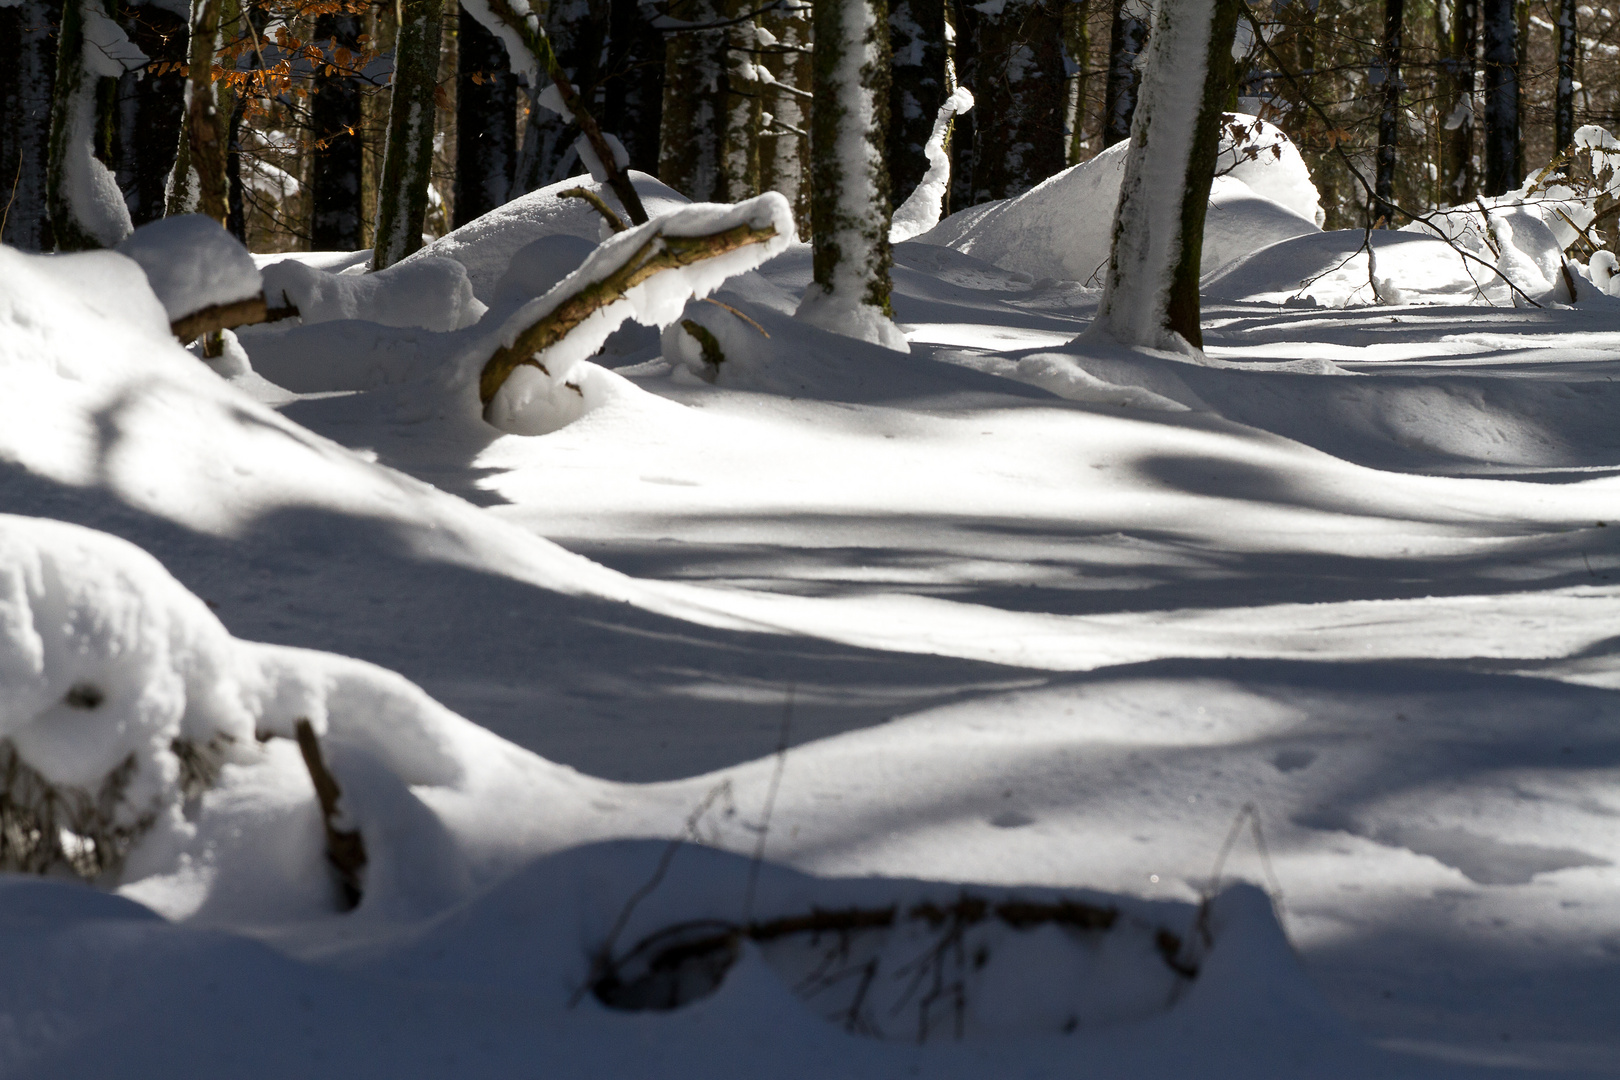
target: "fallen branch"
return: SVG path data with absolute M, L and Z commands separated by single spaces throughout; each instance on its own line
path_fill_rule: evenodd
M 627 292 L 662 271 L 688 266 L 754 244 L 763 243 L 779 235 L 774 225 L 756 226 L 744 223 L 716 233 L 697 236 L 668 236 L 654 230 L 618 268 L 598 280 L 582 284 L 577 292 L 562 301 L 516 335 L 511 345 L 498 348 L 482 368 L 479 387 L 481 401 L 487 407 L 517 367 L 527 365 L 551 374 L 534 355 L 554 345 L 594 313 L 625 297 Z
M 300 718 L 296 723 L 295 730 L 298 744 L 311 778 L 322 813 L 326 839 L 327 858 L 336 873 L 345 911 L 357 907 L 362 896 L 361 875 L 368 861 L 363 838 L 357 830 L 341 830 L 337 825 L 341 789 L 325 764 L 317 737 L 309 720 Z
M 209 306 L 171 322 L 171 333 L 184 344 L 205 336 L 241 326 L 278 321 L 300 315 L 297 307 L 290 304 L 274 308 L 268 307 L 263 296 L 259 295 L 243 300 Z
M 619 233 L 625 231 L 627 227 L 623 221 L 606 203 L 600 196 L 582 187 L 575 187 L 560 192 L 558 197 L 567 198 L 578 198 L 587 202 L 600 213 L 614 233 Z

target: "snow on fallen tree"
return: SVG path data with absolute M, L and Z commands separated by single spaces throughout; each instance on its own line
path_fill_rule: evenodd
M 939 224 L 951 174 L 950 160 L 945 145 L 955 116 L 967 113 L 974 107 L 974 97 L 967 88 L 958 86 L 947 98 L 938 110 L 930 136 L 924 148 L 929 167 L 919 184 L 892 215 L 889 235 L 890 243 L 899 243 L 924 233 Z
M 467 271 L 458 261 L 443 257 L 424 257 L 402 261 L 385 269 L 365 274 L 332 273 L 289 258 L 273 262 L 262 268 L 263 292 L 273 306 L 292 310 L 307 325 L 340 320 L 362 320 L 391 327 L 414 327 L 440 332 L 458 330 L 476 323 L 487 307 L 475 297 Z
M 614 376 L 586 361 L 625 320 L 661 327 L 679 319 L 689 299 L 706 296 L 730 277 L 756 267 L 786 248 L 795 236 L 791 210 L 783 196 L 772 192 L 735 205 L 695 204 L 612 236 L 551 290 L 516 311 L 469 353 L 469 363 L 478 366 L 478 390 L 487 421 L 512 433 L 543 434 L 579 418 Z
M 181 341 L 190 341 L 219 330 L 266 321 L 269 317 L 261 275 L 248 251 L 215 220 L 202 214 L 186 214 L 160 219 L 139 228 L 115 249 L 140 265 L 152 289 L 167 312 L 173 332 Z

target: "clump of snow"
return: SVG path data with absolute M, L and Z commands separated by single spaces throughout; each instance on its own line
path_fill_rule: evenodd
M 186 214 L 158 219 L 137 229 L 117 246 L 116 251 L 138 262 L 155 292 L 173 322 L 209 308 L 250 299 L 265 291 L 261 275 L 247 249 L 212 218 L 199 214 Z
M 464 265 L 446 257 L 413 258 L 372 274 L 334 274 L 291 259 L 271 263 L 262 270 L 266 297 L 272 306 L 295 305 L 305 325 L 357 318 L 385 326 L 416 327 L 436 331 L 458 330 L 476 323 L 487 308 L 476 296 Z
M 617 199 L 606 185 L 575 176 L 537 190 L 513 200 L 445 235 L 399 263 L 403 266 L 419 260 L 437 257 L 452 258 L 466 267 L 476 298 L 490 304 L 496 287 L 519 249 L 544 236 L 568 235 L 596 242 L 600 239 L 601 217 L 584 199 L 561 197 L 560 192 L 580 186 L 601 196 L 612 207 Z M 629 176 L 651 219 L 689 204 L 690 200 L 645 173 L 631 172 Z
M 604 164 L 598 157 L 588 138 L 581 134 L 574 143 L 573 149 L 596 183 L 606 184 L 609 180 L 609 173 Z M 628 152 L 619 139 L 611 134 L 603 133 L 603 137 L 612 152 L 617 170 L 623 172 L 629 169 L 629 157 Z
M 693 237 L 717 234 L 741 225 L 775 230 L 771 238 L 687 265 L 659 271 L 611 303 L 596 309 L 555 344 L 533 358 L 539 367 L 524 365 L 522 378 L 508 380 L 484 414 L 494 426 L 516 433 L 544 433 L 573 418 L 573 406 L 566 394 L 576 394 L 585 405 L 584 385 L 573 379 L 576 367 L 595 353 L 614 330 L 627 320 L 659 327 L 678 320 L 689 299 L 707 296 L 729 278 L 755 268 L 789 246 L 795 236 L 791 208 L 780 194 L 771 192 L 735 205 L 692 204 L 611 237 L 593 252 L 584 263 L 545 294 L 519 308 L 466 354 L 467 376 L 474 382 L 496 343 L 509 346 L 518 335 L 588 287 L 605 279 L 662 237 Z
M 81 20 L 83 73 L 78 90 L 68 98 L 66 124 L 62 136 L 67 149 L 63 157 L 61 178 L 65 197 L 78 227 L 106 248 L 114 246 L 132 233 L 132 220 L 114 174 L 94 155 L 98 78 L 118 78 L 130 71 L 139 70 L 149 58 L 129 40 L 121 27 L 93 0 L 68 0 L 79 4 Z
M 893 213 L 889 236 L 891 243 L 899 243 L 922 234 L 939 224 L 945 197 L 950 181 L 950 161 L 944 145 L 953 117 L 972 110 L 974 99 L 968 88 L 958 86 L 939 108 L 932 131 L 923 150 L 930 166 L 916 188 Z
M 1101 285 L 1110 257 L 1113 218 L 1130 145 L 1122 141 L 1083 163 L 1059 173 L 1014 199 L 982 204 L 954 214 L 916 239 L 922 242 L 947 246 L 1003 268 L 1027 273 L 1036 278 L 1055 278 Z M 1204 235 L 1200 269 L 1207 274 L 1272 243 L 1318 231 L 1324 219 L 1315 187 L 1296 148 L 1279 129 L 1257 118 L 1227 113 Z

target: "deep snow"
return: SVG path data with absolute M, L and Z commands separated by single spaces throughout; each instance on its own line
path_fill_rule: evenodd
M 0 510 L 3 731 L 43 773 L 68 720 L 143 762 L 143 798 L 163 811 L 110 897 L 64 881 L 0 879 L 0 1057 L 7 1075 L 167 1074 L 936 1075 L 1328 1076 L 1614 1074 L 1620 977 L 1615 610 L 1620 588 L 1620 439 L 1614 433 L 1620 303 L 1595 293 L 1572 307 L 1513 308 L 1503 286 L 1450 290 L 1421 259 L 1459 258 L 1430 237 L 1376 236 L 1380 274 L 1429 286 L 1420 303 L 1372 305 L 1353 275 L 1298 299 L 1300 281 L 1356 252 L 1362 237 L 1311 228 L 1210 279 L 1204 361 L 1070 344 L 1095 311 L 1098 291 L 915 241 L 896 247 L 895 304 L 910 356 L 809 327 L 791 316 L 811 269 L 800 245 L 686 308 L 726 350 L 716 371 L 647 327 L 622 328 L 592 360 L 618 390 L 598 408 L 544 437 L 503 434 L 479 421 L 476 402 L 427 397 L 479 328 L 385 324 L 382 292 L 337 321 L 242 330 L 254 371 L 226 382 L 167 338 L 168 315 L 134 264 L 112 253 L 43 259 L 0 250 Z M 1245 827 L 1224 870 L 1267 887 L 1223 894 L 1201 971 L 1164 1012 L 1062 1032 L 1005 1028 L 1076 992 L 1105 938 L 986 938 L 985 1031 L 920 1045 L 847 1033 L 790 992 L 807 954 L 746 943 L 717 995 L 671 1013 L 618 1014 L 576 993 L 613 922 L 680 835 L 690 839 L 620 933 L 621 949 L 663 924 L 982 895 L 1083 896 L 1191 939 L 1195 905 L 1244 806 L 1257 814 L 1265 857 Z M 586 205 L 537 192 L 432 247 L 497 319 L 583 262 L 599 228 Z M 310 783 L 288 729 L 300 715 L 314 721 L 372 857 L 359 910 L 335 913 Z M 178 789 L 167 740 L 234 736 L 216 786 L 193 802 Z M 1168 977 L 1153 948 L 1122 934 L 1112 976 L 1126 989 Z M 61 703 L 90 677 L 110 696 L 90 711 Z

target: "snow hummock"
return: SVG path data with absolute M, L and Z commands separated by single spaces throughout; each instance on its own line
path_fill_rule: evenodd
M 1053 278 L 1100 285 L 1106 275 L 1113 235 L 1113 218 L 1130 144 L 1122 141 L 1012 199 L 988 203 L 962 210 L 916 238 L 922 242 L 948 246 L 1005 269 L 1027 273 L 1036 278 Z M 1200 268 L 1207 274 L 1272 243 L 1319 231 L 1323 216 L 1318 195 L 1298 151 L 1281 131 L 1262 119 L 1227 113 L 1205 227 Z
M 363 274 L 332 273 L 289 258 L 268 264 L 262 271 L 265 292 L 271 306 L 294 305 L 305 326 L 350 318 L 393 327 L 416 327 L 439 332 L 458 330 L 476 323 L 487 308 L 476 296 L 464 265 L 447 257 L 425 256 L 406 260 L 378 272 Z
M 253 258 L 242 244 L 213 219 L 201 214 L 185 214 L 158 219 L 137 229 L 115 249 L 141 265 L 152 288 L 162 302 L 172 322 L 214 306 L 229 304 L 255 297 L 265 289 Z

